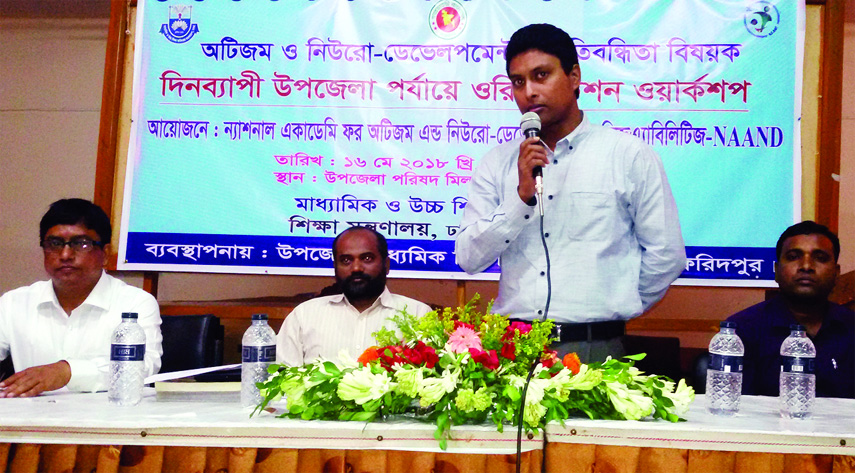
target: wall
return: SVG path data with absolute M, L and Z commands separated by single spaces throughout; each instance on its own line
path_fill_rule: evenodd
M 845 14 L 843 75 L 844 79 L 842 107 L 841 162 L 841 173 L 839 207 L 839 233 L 841 237 L 841 253 L 840 262 L 843 273 L 855 270 L 855 212 L 855 86 L 855 33 L 855 0 L 847 0 Z
M 0 19 L 0 127 L 0 217 L 0 293 L 44 277 L 37 240 L 37 223 L 49 203 L 61 197 L 92 197 L 94 193 L 94 174 L 107 22 L 106 17 L 83 19 L 35 19 L 24 17 Z M 163 273 L 159 279 L 160 301 L 228 299 L 315 292 L 332 282 L 330 278 Z M 673 287 L 664 300 L 644 317 L 671 319 L 680 318 L 709 319 L 712 324 L 738 310 L 763 299 L 763 290 L 740 288 Z M 855 270 L 855 206 L 845 204 L 855 201 L 855 92 L 845 82 L 843 108 L 843 146 L 840 200 L 840 234 L 844 245 L 840 263 L 845 271 Z M 456 302 L 456 281 L 395 280 L 390 282 L 391 289 L 431 303 L 450 305 Z M 844 77 L 852 77 L 855 70 L 855 0 L 847 0 L 846 47 L 844 61 Z M 467 298 L 478 291 L 486 300 L 495 296 L 496 283 L 470 282 L 467 286 Z M 707 335 L 683 333 L 683 346 L 704 347 L 708 341 Z M 130 283 L 141 286 L 142 275 L 132 273 L 121 276 Z
M 107 18 L 54 20 L 42 19 L 0 20 L 0 168 L 0 292 L 44 278 L 39 245 L 38 222 L 50 203 L 61 197 L 79 197 L 92 198 L 94 191 L 95 156 L 100 116 L 100 101 L 106 42 Z

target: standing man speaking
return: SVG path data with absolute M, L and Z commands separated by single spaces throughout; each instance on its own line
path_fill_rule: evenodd
M 660 299 L 685 267 L 685 252 L 675 203 L 661 161 L 651 146 L 633 136 L 591 123 L 578 104 L 581 75 L 575 44 L 566 32 L 549 24 L 533 24 L 514 32 L 506 48 L 506 66 L 516 103 L 522 113 L 532 112 L 540 116 L 540 135 L 499 145 L 484 156 L 470 182 L 469 195 L 456 242 L 457 263 L 470 274 L 485 270 L 498 259 L 501 267 L 498 297 L 493 307 L 495 312 L 528 321 L 547 317 L 555 322 L 558 341 L 551 347 L 562 353 L 576 351 L 584 362 L 604 360 L 606 356 L 622 356 L 625 321 L 639 315 Z M 535 168 L 542 168 L 544 217 L 540 217 L 534 176 Z

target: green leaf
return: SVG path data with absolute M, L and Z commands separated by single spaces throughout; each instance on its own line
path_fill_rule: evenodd
M 369 422 L 374 420 L 377 416 L 377 412 L 358 412 L 352 413 L 351 420 L 354 421 L 358 421 Z
M 511 401 L 515 403 L 519 401 L 521 397 L 521 395 L 518 389 L 509 385 L 505 387 L 503 392 Z
M 438 431 L 443 432 L 448 429 L 449 417 L 447 412 L 442 412 L 438 417 L 436 421 Z
M 337 377 L 341 375 L 341 370 L 339 370 L 335 363 L 328 361 L 327 361 L 323 363 L 323 364 L 325 371 L 331 376 Z

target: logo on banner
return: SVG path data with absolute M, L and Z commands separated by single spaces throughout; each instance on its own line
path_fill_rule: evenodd
M 186 5 L 173 5 L 169 7 L 169 14 L 168 23 L 161 26 L 160 32 L 170 41 L 174 43 L 184 43 L 191 39 L 198 31 L 198 25 L 192 23 L 191 18 L 191 14 L 192 6 Z
M 443 0 L 438 2 L 431 10 L 429 16 L 429 21 L 432 32 L 441 39 L 452 39 L 460 35 L 466 27 L 467 23 L 467 17 L 466 12 L 461 4 L 455 0 Z
M 745 26 L 748 32 L 754 36 L 761 38 L 770 36 L 777 31 L 780 20 L 780 16 L 776 7 L 768 1 L 761 0 L 748 7 L 744 17 Z

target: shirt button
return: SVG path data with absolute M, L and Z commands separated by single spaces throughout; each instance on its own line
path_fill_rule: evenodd
M 541 276 L 545 276 L 545 272 L 541 271 L 540 274 Z
M 547 238 L 549 237 L 549 233 L 545 233 L 544 237 Z
M 548 198 L 549 200 L 553 200 L 554 196 L 553 195 L 549 195 Z
M 537 313 L 538 315 L 542 315 L 542 310 L 538 310 Z
M 573 150 L 573 146 L 571 146 L 573 145 L 569 146 L 569 150 Z
M 505 240 L 505 243 L 508 244 L 509 244 L 509 240 Z
M 557 159 L 553 161 L 553 164 L 557 164 L 558 163 Z
M 525 215 L 524 217 L 525 219 L 529 219 L 531 217 L 529 215 Z

